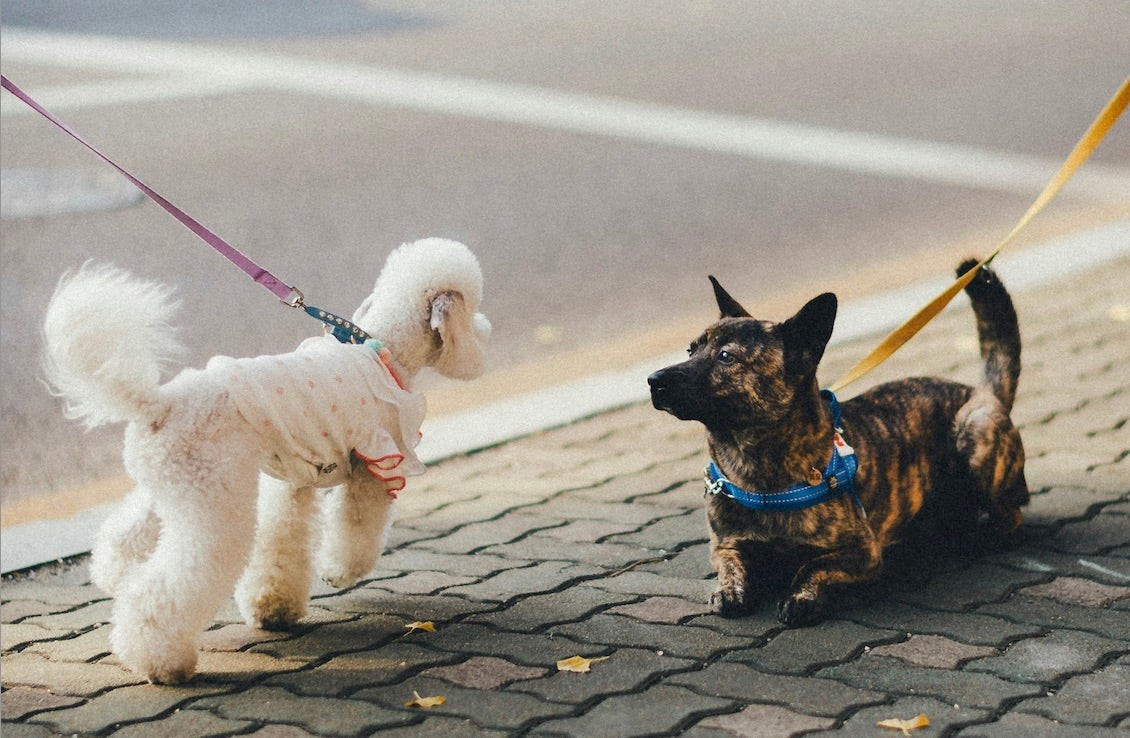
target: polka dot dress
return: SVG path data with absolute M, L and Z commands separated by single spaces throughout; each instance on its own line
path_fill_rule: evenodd
M 228 386 L 241 415 L 259 431 L 264 449 L 263 469 L 271 475 L 297 484 L 321 487 L 336 486 L 347 479 L 355 461 L 369 473 L 385 481 L 391 491 L 404 487 L 404 478 L 425 471 L 415 452 L 426 407 L 423 395 L 404 390 L 371 347 L 341 343 L 329 335 L 305 340 L 294 353 L 239 359 L 217 356 L 205 368 Z

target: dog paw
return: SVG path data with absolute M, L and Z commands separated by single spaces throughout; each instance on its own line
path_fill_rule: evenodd
M 346 569 L 342 571 L 326 570 L 320 573 L 320 578 L 327 584 L 338 589 L 350 587 L 357 583 L 361 578 L 365 572 Z
M 379 551 L 361 551 L 347 555 L 343 552 L 325 552 L 320 556 L 316 566 L 316 570 L 320 579 L 331 586 L 339 589 L 350 587 L 356 584 L 368 573 L 372 571 L 379 557 Z
M 166 650 L 151 653 L 132 646 L 118 649 L 116 653 L 123 665 L 132 671 L 142 675 L 152 684 L 169 685 L 185 683 L 194 676 L 197 663 L 197 654 L 194 646 L 184 645 L 179 647 L 171 646 Z
M 720 588 L 713 593 L 710 598 L 710 605 L 713 612 L 723 617 L 729 618 L 743 615 L 750 611 L 745 591 L 739 588 L 725 589 Z
M 195 675 L 195 663 L 191 666 L 150 670 L 146 672 L 147 679 L 151 684 L 160 685 L 175 685 L 182 684 L 189 681 Z
M 826 606 L 824 600 L 809 592 L 798 592 L 790 595 L 779 603 L 777 615 L 779 622 L 791 628 L 814 626 L 826 618 Z
M 296 607 L 284 604 L 271 607 L 260 605 L 245 615 L 245 621 L 248 626 L 270 631 L 287 631 L 293 628 L 306 614 L 306 609 L 304 604 Z
M 290 632 L 301 618 L 289 613 L 278 615 L 268 615 L 261 618 L 256 622 L 250 623 L 251 627 L 256 627 L 262 630 L 274 632 Z
M 306 615 L 309 591 L 308 585 L 303 581 L 269 580 L 261 581 L 252 576 L 254 572 L 249 569 L 236 587 L 235 598 L 240 614 L 248 626 L 271 631 L 287 631 Z

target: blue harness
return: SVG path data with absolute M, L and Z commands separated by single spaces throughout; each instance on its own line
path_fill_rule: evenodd
M 844 442 L 842 435 L 840 406 L 833 392 L 824 389 L 820 395 L 828 401 L 833 418 L 833 425 L 835 429 L 834 445 L 830 461 L 821 476 L 821 482 L 814 485 L 800 483 L 779 491 L 770 492 L 745 490 L 735 485 L 723 475 L 714 461 L 710 462 L 705 471 L 706 492 L 711 495 L 721 494 L 753 510 L 774 512 L 805 509 L 835 498 L 846 492 L 865 515 L 864 509 L 855 489 L 854 478 L 859 466 L 857 457 L 853 449 Z

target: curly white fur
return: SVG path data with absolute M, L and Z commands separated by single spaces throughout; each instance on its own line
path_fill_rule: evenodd
M 89 427 L 132 419 L 140 413 L 153 412 L 160 375 L 169 363 L 183 351 L 171 323 L 180 305 L 171 296 L 171 291 L 163 285 L 138 279 L 121 270 L 88 263 L 78 272 L 62 276 L 46 313 L 43 329 L 51 350 L 45 356 L 44 368 L 47 379 L 57 394 L 65 399 L 65 416 L 72 419 L 83 419 Z
M 91 568 L 93 580 L 115 597 L 111 646 L 124 665 L 159 683 L 179 682 L 195 672 L 198 637 L 234 586 L 239 608 L 250 625 L 286 628 L 305 615 L 315 560 L 324 579 L 337 586 L 351 585 L 372 568 L 383 549 L 394 502 L 388 482 L 371 475 L 362 463 L 351 464 L 344 484 L 320 494 L 308 475 L 289 481 L 259 474 L 263 467 L 278 473 L 279 437 L 253 425 L 234 398 L 246 402 L 226 370 L 234 361 L 211 362 L 206 370 L 188 369 L 161 385 L 161 372 L 181 350 L 171 323 L 178 308 L 168 289 L 112 267 L 88 265 L 61 280 L 44 319 L 45 373 L 56 394 L 64 398 L 67 417 L 83 419 L 88 426 L 127 420 L 123 463 L 138 485 L 96 536 Z M 482 371 L 490 323 L 477 311 L 483 288 L 478 261 L 464 245 L 443 239 L 426 239 L 398 247 L 389 257 L 372 293 L 357 310 L 353 321 L 388 345 L 400 378 L 409 388 L 418 371 L 430 366 L 445 376 L 472 378 Z M 294 366 L 293 355 L 279 356 L 280 365 Z M 314 533 L 322 529 L 320 548 L 314 553 Z M 389 424 L 390 413 L 372 415 Z M 327 428 L 315 426 L 308 433 L 321 434 Z M 386 429 L 396 438 L 401 429 Z

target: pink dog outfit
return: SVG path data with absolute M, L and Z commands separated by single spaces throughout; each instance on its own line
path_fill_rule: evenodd
M 369 473 L 385 482 L 390 493 L 403 489 L 406 476 L 422 474 L 426 469 L 415 453 L 426 408 L 424 395 L 405 390 L 377 350 L 368 345 L 344 344 L 329 335 L 306 340 L 290 354 L 236 359 L 217 355 L 208 362 L 206 371 L 219 375 L 227 386 L 240 413 L 264 438 L 265 458 L 261 464 L 265 473 L 301 486 L 332 487 L 348 480 L 354 459 L 365 466 Z

